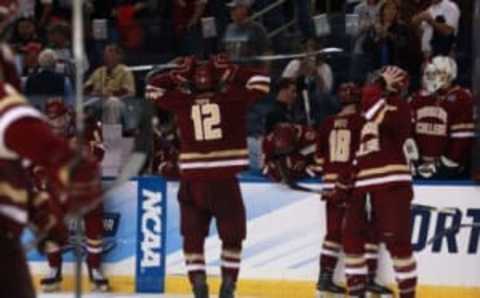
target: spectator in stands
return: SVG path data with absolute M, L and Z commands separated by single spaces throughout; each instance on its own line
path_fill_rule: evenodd
M 21 17 L 30 18 L 34 18 L 35 22 L 38 26 L 38 28 L 44 28 L 49 23 L 51 15 L 52 9 L 52 5 L 54 0 L 19 0 L 18 3 L 19 7 L 18 14 Z
M 57 67 L 56 71 L 63 74 L 69 76 L 72 81 L 75 77 L 75 69 L 73 53 L 71 46 L 70 39 L 70 35 L 71 27 L 66 23 L 62 22 L 58 22 L 51 25 L 48 29 L 47 35 L 48 47 L 55 51 L 57 58 Z M 88 62 L 85 57 L 84 72 L 88 69 Z
M 432 0 L 432 4 L 425 10 L 414 16 L 412 20 L 413 24 L 419 26 L 422 31 L 422 50 L 425 58 L 428 58 L 439 55 L 451 55 L 454 48 L 456 37 L 458 30 L 460 15 L 460 10 L 455 2 L 448 0 Z
M 296 12 L 297 25 L 302 33 L 305 40 L 310 39 L 315 37 L 315 31 L 314 24 L 312 18 L 312 1 L 308 0 L 298 0 L 294 1 Z
M 301 104 L 296 104 L 305 116 L 303 124 L 314 125 L 319 124 L 328 116 L 337 112 L 340 106 L 336 100 L 331 94 L 334 82 L 332 69 L 328 63 L 320 56 L 316 55 L 312 55 L 301 59 L 291 60 L 283 72 L 282 77 L 289 78 L 295 80 L 302 99 Z M 305 53 L 313 53 L 320 48 L 315 40 L 311 39 L 306 42 L 304 47 Z
M 30 42 L 21 49 L 17 54 L 19 59 L 20 59 L 19 68 L 18 72 L 23 79 L 38 72 L 38 56 L 42 49 L 42 45 L 38 43 L 34 42 Z
M 146 6 L 145 1 L 133 0 L 128 1 L 123 1 L 117 6 L 115 11 L 117 28 L 119 33 L 121 45 L 127 49 L 139 49 L 143 45 L 144 39 L 144 32 L 143 28 L 137 19 L 137 17 L 141 12 L 145 10 Z
M 204 14 L 206 5 L 209 0 L 173 0 L 173 21 L 175 37 L 175 42 L 176 54 L 180 56 L 195 55 L 198 57 L 202 57 L 204 50 L 203 42 L 200 24 L 200 19 Z
M 28 77 L 25 86 L 25 94 L 31 97 L 35 97 L 42 102 L 35 101 L 34 103 L 42 105 L 44 99 L 55 97 L 60 97 L 64 99 L 67 104 L 73 106 L 73 94 L 72 85 L 69 79 L 64 75 L 55 72 L 57 60 L 55 52 L 50 49 L 45 49 L 38 55 L 39 72 Z
M 295 111 L 294 106 L 296 102 L 298 97 L 297 86 L 295 80 L 288 78 L 281 78 L 277 84 L 277 91 L 274 103 L 271 109 L 266 116 L 265 123 L 265 134 L 269 134 L 278 123 L 298 123 L 298 118 Z
M 84 84 L 85 92 L 87 95 L 104 99 L 102 103 L 103 117 L 104 124 L 114 124 L 118 123 L 124 115 L 125 109 L 125 105 L 121 99 L 135 96 L 136 91 L 135 86 L 135 82 L 133 74 L 125 65 L 121 63 L 123 58 L 123 52 L 121 48 L 114 44 L 109 44 L 104 51 L 104 66 L 97 68 Z
M 38 36 L 37 29 L 34 19 L 30 18 L 19 18 L 15 23 L 13 33 L 10 39 L 10 44 L 15 51 L 19 51 L 25 46 L 29 43 L 34 42 L 42 44 Z
M 375 48 L 375 25 L 378 19 L 379 9 L 378 0 L 364 0 L 356 6 L 353 13 L 359 16 L 359 30 L 357 35 L 355 38 L 351 68 L 351 79 L 360 82 L 364 80 L 367 74 L 375 69 L 374 64 L 374 57 L 372 53 Z
M 223 41 L 225 49 L 233 59 L 263 55 L 270 49 L 269 41 L 265 29 L 262 25 L 251 20 L 249 20 L 249 13 L 253 0 L 233 0 L 228 5 L 230 8 L 230 14 L 233 22 L 227 27 Z
M 400 20 L 400 8 L 396 1 L 386 1 L 380 6 L 379 20 L 375 27 L 376 37 L 376 68 L 386 65 L 396 65 L 408 71 L 411 76 L 418 77 L 422 60 L 419 41 L 416 36 L 409 26 Z

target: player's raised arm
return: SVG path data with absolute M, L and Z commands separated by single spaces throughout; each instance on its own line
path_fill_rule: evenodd
M 224 54 L 219 54 L 211 58 L 211 60 L 215 69 L 220 75 L 220 84 L 233 84 L 246 92 L 245 98 L 249 103 L 253 103 L 265 97 L 270 91 L 270 85 L 271 81 L 265 70 L 260 66 L 255 67 L 235 64 L 229 60 L 228 56 Z
M 145 98 L 152 101 L 158 106 L 166 110 L 172 110 L 178 102 L 178 96 L 175 95 L 176 92 L 188 92 L 191 85 L 195 62 L 194 57 L 181 57 L 176 60 L 178 67 L 170 71 L 158 74 L 155 75 L 148 80 L 145 88 Z

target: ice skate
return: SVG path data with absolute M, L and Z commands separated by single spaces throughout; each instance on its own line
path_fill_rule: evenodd
M 104 292 L 108 292 L 110 289 L 109 282 L 108 280 L 98 268 L 89 268 L 89 276 L 93 291 Z
M 62 278 L 61 268 L 57 267 L 50 267 L 49 271 L 46 277 L 41 279 L 40 283 L 41 287 L 44 292 L 52 292 L 59 291 Z
M 317 298 L 337 298 L 344 297 L 344 296 L 347 292 L 345 288 L 337 285 L 333 282 L 333 276 L 330 274 L 321 274 L 319 278 L 319 280 L 317 284 Z
M 195 298 L 209 298 L 209 292 L 208 285 L 206 282 L 206 276 L 202 275 L 198 276 L 196 276 L 193 282 L 192 289 L 194 297 Z
M 236 286 L 234 281 L 231 278 L 223 276 L 222 283 L 220 289 L 219 298 L 234 298 L 235 296 L 235 290 Z
M 385 286 L 381 285 L 375 281 L 374 277 L 373 279 L 370 279 L 368 283 L 366 288 L 367 292 L 371 294 L 370 296 L 373 297 L 385 298 L 389 298 L 393 297 L 393 291 Z

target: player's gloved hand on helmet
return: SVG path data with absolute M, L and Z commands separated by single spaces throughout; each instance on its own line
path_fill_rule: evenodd
M 218 54 L 211 57 L 211 62 L 215 70 L 218 75 L 218 80 L 219 84 L 223 85 L 228 83 L 228 82 L 232 81 L 238 68 L 238 66 L 232 63 L 232 62 L 227 54 L 223 53 L 222 54 Z
M 185 57 L 181 57 L 176 59 L 175 61 L 178 66 L 169 73 L 172 80 L 175 84 L 181 88 L 190 88 L 195 65 L 196 61 L 195 57 L 191 56 L 187 56 Z

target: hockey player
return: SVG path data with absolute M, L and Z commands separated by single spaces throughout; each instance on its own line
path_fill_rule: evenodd
M 348 176 L 351 162 L 355 157 L 355 153 L 360 137 L 360 132 L 364 124 L 364 120 L 360 113 L 360 104 L 361 90 L 357 85 L 351 82 L 346 82 L 339 86 L 337 94 L 343 107 L 339 113 L 326 119 L 320 127 L 317 134 L 317 149 L 315 155 L 315 162 L 321 171 L 323 180 L 322 199 L 326 201 L 326 231 L 319 263 L 320 271 L 317 286 L 320 298 L 324 294 L 329 293 L 342 294 L 346 293 L 346 289 L 335 284 L 333 280 L 334 273 L 342 247 L 343 227 L 344 217 L 349 208 L 350 198 L 343 200 L 335 200 L 335 197 L 330 197 L 335 187 L 339 183 L 339 177 Z M 378 244 L 372 229 L 368 229 L 370 223 L 364 221 L 367 225 L 362 232 L 364 239 L 365 255 L 368 267 L 368 278 L 367 291 L 377 294 L 393 294 L 390 290 L 376 283 L 375 279 L 377 266 Z M 366 214 L 365 204 L 358 204 L 359 211 Z M 365 197 L 358 197 L 359 202 L 365 202 Z
M 104 276 L 101 270 L 102 237 L 103 230 L 102 217 L 103 207 L 100 203 L 95 209 L 89 212 L 84 216 L 87 256 L 86 260 L 88 269 L 89 277 L 94 290 L 103 291 L 107 291 L 109 287 L 108 281 Z M 52 129 L 56 134 L 69 140 L 72 144 L 76 144 L 76 139 L 73 115 L 67 109 L 61 98 L 53 98 L 47 101 L 45 109 L 47 120 Z M 62 249 L 61 245 L 51 244 L 47 252 L 47 256 L 49 267 L 49 272 L 46 277 L 41 280 L 40 283 L 44 291 L 50 292 L 59 290 L 62 279 Z M 97 162 L 100 163 L 103 158 L 105 151 L 103 145 L 102 128 L 100 123 L 96 121 L 91 117 L 86 118 L 86 125 L 84 134 L 86 146 L 88 151 L 95 156 Z M 57 198 L 58 196 L 45 175 L 45 170 L 39 166 L 34 166 L 33 171 L 37 188 L 44 192 L 48 192 L 53 199 Z M 56 201 L 52 199 L 51 208 L 60 214 L 65 213 Z
M 316 176 L 315 169 L 313 163 L 313 157 L 315 150 L 315 146 L 316 134 L 314 129 L 301 125 L 285 123 L 280 123 L 275 126 L 272 132 L 265 137 L 262 144 L 263 158 L 263 174 L 268 176 L 276 182 L 280 182 L 289 183 L 299 179 Z
M 418 154 L 412 141 L 410 110 L 406 101 L 400 98 L 408 86 L 408 74 L 400 68 L 393 66 L 388 66 L 381 69 L 373 82 L 366 85 L 362 90 L 361 108 L 365 122 L 361 129 L 358 149 L 351 167 L 346 175 L 340 177 L 333 195 L 338 201 L 350 196 L 349 191 L 353 191 L 353 197 L 349 202 L 348 212 L 345 217 L 343 245 L 346 256 L 345 264 L 349 297 L 365 297 L 367 282 L 367 265 L 363 252 L 364 251 L 362 229 L 366 226 L 365 221 L 364 202 L 358 198 L 366 196 L 370 199 L 372 220 L 379 237 L 379 241 L 384 242 L 391 255 L 400 298 L 414 298 L 417 283 L 416 264 L 412 251 L 411 238 L 411 201 L 413 197 L 412 179 L 408 160 Z
M 178 136 L 176 132 L 176 127 L 173 125 L 167 128 L 161 127 L 158 124 L 158 118 L 155 118 L 153 132 L 154 130 L 154 154 L 152 162 L 152 172 L 165 178 L 171 180 L 178 180 L 180 175 L 178 166 L 179 144 Z
M 68 212 L 73 212 L 85 204 L 90 204 L 92 199 L 97 199 L 101 194 L 100 177 L 97 163 L 86 153 L 78 152 L 63 139 L 55 135 L 40 113 L 28 104 L 27 100 L 18 92 L 20 81 L 16 74 L 14 57 L 6 44 L 0 44 L 0 179 L 2 187 L 0 189 L 0 265 L 0 297 L 31 298 L 36 296 L 20 239 L 24 226 L 31 222 L 36 222 L 40 235 L 44 235 L 39 243 L 45 249 L 51 241 L 62 242 L 64 238 L 59 231 L 51 228 L 56 225 L 46 210 L 47 197 L 32 197 L 28 182 L 27 172 L 21 161 L 26 159 L 45 168 L 48 175 L 61 195 L 60 202 Z M 15 17 L 18 4 L 13 0 L 1 0 L 0 5 L 0 33 Z M 38 225 L 37 219 L 43 219 L 48 220 Z
M 211 220 L 215 217 L 222 245 L 221 261 L 222 281 L 219 297 L 230 298 L 234 296 L 241 258 L 242 242 L 246 235 L 246 223 L 245 210 L 237 179 L 235 175 L 248 166 L 248 154 L 246 143 L 245 119 L 247 107 L 268 93 L 270 79 L 258 71 L 232 64 L 223 56 L 216 56 L 206 63 L 197 62 L 189 57 L 181 59 L 181 67 L 169 73 L 152 77 L 146 88 L 146 96 L 163 109 L 173 111 L 177 119 L 181 146 L 179 161 L 181 184 L 178 196 L 180 204 L 181 222 L 181 231 L 184 238 L 183 245 L 187 270 L 195 298 L 208 297 L 208 287 L 206 281 L 204 250 L 204 242 L 208 232 Z
M 470 91 L 454 84 L 457 74 L 457 64 L 452 58 L 444 56 L 437 56 L 426 64 L 423 76 L 423 89 L 416 93 L 411 100 L 411 106 L 413 115 L 415 139 L 419 148 L 420 160 L 417 172 L 421 177 L 428 178 L 434 177 L 445 178 L 461 174 L 465 169 L 469 161 L 474 135 L 473 100 Z

